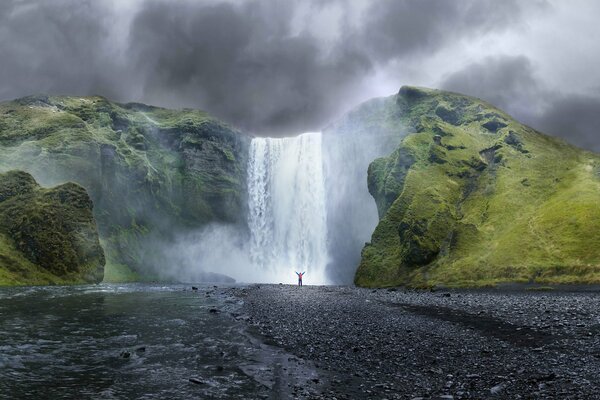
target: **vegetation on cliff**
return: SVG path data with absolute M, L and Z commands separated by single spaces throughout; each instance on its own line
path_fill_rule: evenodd
M 93 205 L 85 189 L 75 183 L 68 183 L 49 189 L 41 188 L 30 174 L 20 171 L 10 171 L 0 175 L 0 285 L 15 284 L 42 284 L 76 282 L 100 282 L 103 278 L 103 269 L 105 262 L 104 252 L 100 244 L 95 221 L 92 213 Z
M 18 168 L 31 174 L 45 187 L 74 181 L 86 189 L 94 202 L 94 212 L 107 258 L 106 276 L 110 280 L 135 280 L 145 277 L 169 277 L 164 274 L 169 264 L 161 255 L 160 246 L 168 245 L 174 233 L 198 228 L 214 221 L 243 224 L 245 220 L 246 167 L 249 139 L 203 112 L 194 110 L 170 110 L 138 104 L 117 104 L 100 97 L 34 96 L 0 104 L 0 172 Z
M 378 206 L 380 221 L 372 236 L 371 242 L 365 245 L 355 279 L 357 285 L 370 286 L 410 285 L 415 286 L 447 285 L 452 286 L 477 286 L 508 282 L 564 283 L 600 283 L 600 156 L 574 147 L 556 138 L 547 136 L 519 123 L 500 110 L 480 100 L 453 93 L 404 86 L 395 98 L 399 121 L 410 131 L 390 156 L 377 159 L 369 166 L 368 187 Z

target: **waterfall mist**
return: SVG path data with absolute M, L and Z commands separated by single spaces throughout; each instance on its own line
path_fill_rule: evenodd
M 379 219 L 375 202 L 368 190 L 367 180 L 369 164 L 377 158 L 388 155 L 394 151 L 406 133 L 406 128 L 399 123 L 399 110 L 393 97 L 373 99 L 364 103 L 335 123 L 327 127 L 323 132 L 323 158 L 327 201 L 328 231 L 328 251 L 330 258 L 327 268 L 328 282 L 339 284 L 349 284 L 353 282 L 354 274 L 360 262 L 361 251 L 365 243 L 369 241 Z

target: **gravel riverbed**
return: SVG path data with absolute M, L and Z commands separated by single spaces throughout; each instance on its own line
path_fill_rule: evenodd
M 389 289 L 374 290 L 351 287 L 334 287 L 275 285 L 255 285 L 231 290 L 245 302 L 236 318 L 247 322 L 249 331 L 269 345 L 279 347 L 301 360 L 314 366 L 316 373 L 303 380 L 301 376 L 283 380 L 289 386 L 282 393 L 291 398 L 354 399 L 366 398 L 381 399 L 600 399 L 600 296 L 597 292 L 457 291 L 426 292 Z M 289 375 L 298 370 L 290 368 Z M 283 374 L 289 369 L 283 365 Z

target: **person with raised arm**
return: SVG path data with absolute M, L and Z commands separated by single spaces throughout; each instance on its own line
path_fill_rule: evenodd
M 306 273 L 304 272 L 301 273 L 297 272 L 296 273 L 298 276 L 298 285 L 301 286 L 302 286 L 302 281 L 303 275 Z

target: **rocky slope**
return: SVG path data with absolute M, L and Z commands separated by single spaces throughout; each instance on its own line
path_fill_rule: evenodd
M 75 183 L 68 183 L 49 189 L 41 188 L 30 174 L 20 171 L 11 171 L 0 175 L 0 284 L 40 284 L 74 282 L 100 282 L 103 278 L 103 269 L 105 262 L 104 252 L 100 244 L 95 221 L 92 213 L 93 205 L 85 189 Z
M 426 286 L 440 284 L 454 286 L 479 286 L 501 282 L 600 283 L 600 156 L 574 147 L 558 139 L 547 136 L 519 123 L 503 112 L 480 100 L 453 93 L 404 86 L 395 98 L 398 120 L 409 130 L 400 145 L 388 156 L 374 160 L 369 166 L 368 187 L 377 204 L 380 220 L 370 242 L 365 245 L 354 282 L 364 286 L 388 286 L 397 285 Z
M 168 262 L 162 255 L 161 246 L 168 246 L 173 239 L 173 233 L 196 229 L 214 221 L 243 225 L 245 218 L 245 179 L 249 138 L 200 111 L 188 110 L 175 111 L 138 104 L 117 104 L 100 97 L 62 97 L 34 96 L 0 104 L 0 171 L 19 169 L 31 173 L 42 185 L 54 185 L 72 181 L 86 188 L 95 204 L 94 212 L 107 258 L 107 278 L 114 280 L 140 279 L 140 275 L 168 278 L 164 273 Z

